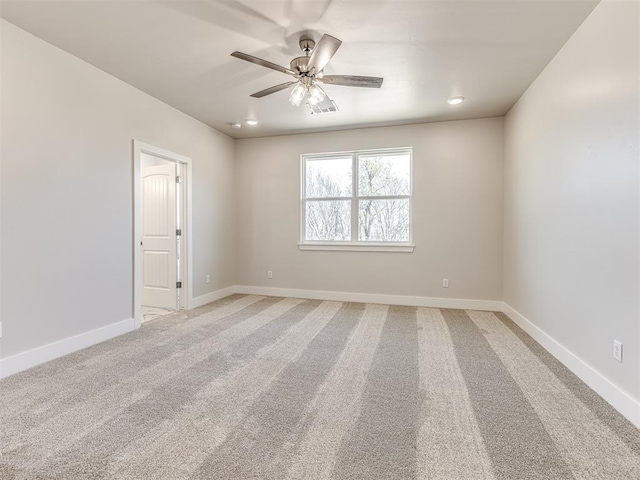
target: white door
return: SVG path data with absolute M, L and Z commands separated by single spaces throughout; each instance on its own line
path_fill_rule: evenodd
M 177 309 L 177 278 L 176 193 L 176 164 L 166 164 L 168 165 L 141 167 L 142 193 L 141 203 L 142 209 L 142 305 L 173 309 Z

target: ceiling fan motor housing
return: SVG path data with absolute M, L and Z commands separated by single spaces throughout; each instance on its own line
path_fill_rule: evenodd
M 304 74 L 308 72 L 308 65 L 310 57 L 306 56 L 301 56 L 293 59 L 290 63 L 290 69 L 301 74 Z
M 306 37 L 302 37 L 299 42 L 300 49 L 305 53 L 305 55 L 293 59 L 290 63 L 290 69 L 300 74 L 304 74 L 308 72 L 308 65 L 311 51 L 315 48 L 315 42 L 313 39 Z

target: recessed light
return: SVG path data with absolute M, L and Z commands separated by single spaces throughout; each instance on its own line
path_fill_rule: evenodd
M 254 126 L 258 124 L 258 121 L 254 119 L 247 119 L 245 122 L 247 125 Z
M 446 101 L 451 105 L 456 105 L 461 103 L 464 101 L 464 97 L 462 96 L 455 96 L 450 98 Z
M 240 129 L 242 127 L 241 123 L 233 123 L 232 122 L 231 127 L 235 129 Z

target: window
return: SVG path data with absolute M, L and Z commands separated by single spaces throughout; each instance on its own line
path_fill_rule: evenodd
M 301 207 L 302 225 L 300 249 L 326 249 L 414 251 L 411 242 L 412 148 L 362 151 L 328 154 L 310 154 L 302 156 L 302 202 Z

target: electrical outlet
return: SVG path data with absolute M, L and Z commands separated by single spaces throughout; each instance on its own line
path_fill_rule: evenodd
M 268 272 L 267 270 L 267 277 L 268 279 L 272 279 L 273 277 L 273 273 L 270 269 Z
M 622 362 L 623 347 L 622 343 L 616 340 L 614 340 L 613 345 L 613 356 L 618 362 Z
M 211 281 L 211 278 L 209 274 L 207 274 L 206 277 L 206 282 L 208 285 Z
M 445 288 L 449 288 L 449 279 L 446 278 L 442 280 L 442 287 Z

